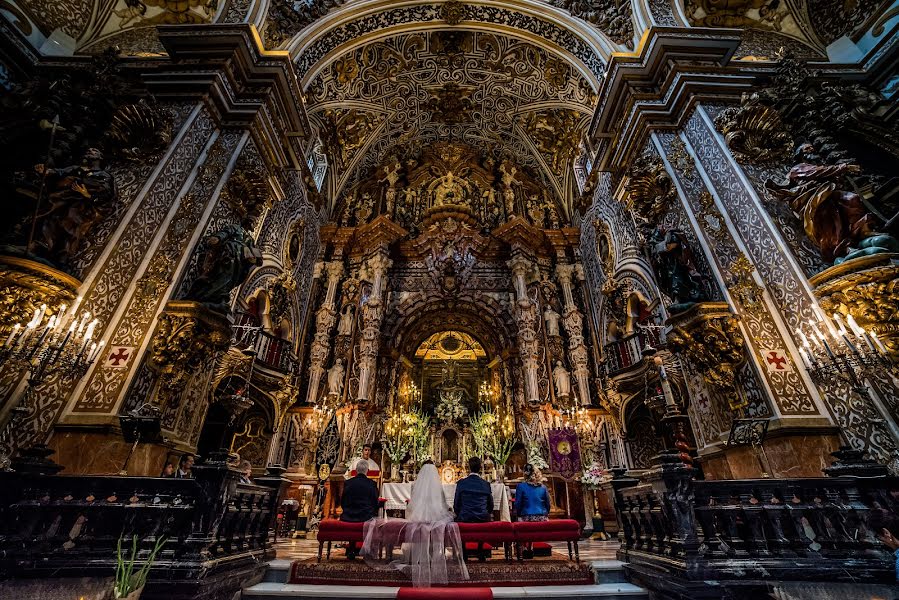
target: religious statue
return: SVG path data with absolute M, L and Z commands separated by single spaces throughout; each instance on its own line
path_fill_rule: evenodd
M 374 207 L 374 199 L 370 192 L 364 192 L 361 197 L 358 210 L 356 214 L 358 218 L 357 225 L 360 225 L 366 223 L 372 215 Z
M 863 240 L 868 242 L 861 250 L 869 250 L 863 254 L 895 251 L 896 240 L 887 235 L 876 235 L 873 229 L 874 217 L 864 206 L 858 194 L 848 188 L 844 177 L 861 172 L 857 164 L 842 163 L 834 165 L 814 164 L 820 160 L 811 144 L 802 144 L 796 152 L 801 161 L 788 172 L 786 183 L 778 183 L 769 179 L 764 186 L 775 199 L 788 202 L 794 213 L 802 220 L 804 230 L 812 242 L 821 252 L 823 258 L 828 261 L 847 255 L 851 246 Z M 873 244 L 867 238 L 877 237 Z
M 338 358 L 333 365 L 328 371 L 327 377 L 328 387 L 328 395 L 335 396 L 339 396 L 342 391 L 344 383 L 344 373 L 345 371 L 342 358 Z
M 337 334 L 340 336 L 348 336 L 352 334 L 353 320 L 353 307 L 348 305 L 346 307 L 341 315 L 338 325 Z
M 507 219 L 511 219 L 515 213 L 515 195 L 513 189 L 510 187 L 506 187 L 503 192 L 503 195 L 506 209 Z
M 262 264 L 262 256 L 249 231 L 252 223 L 246 222 L 242 224 L 227 224 L 218 231 L 206 237 L 202 242 L 200 258 L 200 273 L 187 293 L 186 298 L 210 305 L 226 312 L 230 301 L 230 292 L 244 282 L 252 269 Z
M 458 205 L 464 203 L 464 193 L 462 187 L 456 179 L 452 171 L 448 171 L 444 177 L 439 180 L 440 182 L 435 189 L 433 206 L 439 206 L 447 204 L 454 204 Z
M 558 213 L 554 204 L 552 201 L 547 201 L 545 205 L 546 213 L 548 216 L 549 224 L 551 229 L 560 229 L 560 223 Z
M 543 315 L 546 325 L 546 331 L 547 335 L 552 337 L 559 336 L 560 332 L 559 328 L 560 316 L 550 305 L 547 305 L 544 311 Z
M 35 166 L 35 171 L 47 180 L 45 184 L 48 193 L 49 207 L 37 215 L 35 229 L 37 246 L 42 247 L 47 259 L 67 263 L 80 251 L 89 232 L 112 213 L 116 205 L 117 193 L 113 176 L 102 167 L 102 154 L 95 148 L 88 148 L 81 164 L 58 169 L 48 168 L 41 164 Z
M 683 232 L 678 229 L 669 229 L 663 226 L 657 226 L 649 239 L 651 257 L 660 288 L 667 293 L 674 303 L 668 309 L 673 313 L 682 310 L 695 303 L 706 299 L 701 280 L 690 248 Z
M 546 220 L 544 208 L 540 202 L 538 196 L 535 194 L 530 196 L 527 207 L 528 209 L 528 214 L 532 222 L 535 227 L 544 228 L 546 225 L 545 220 Z
M 566 398 L 570 395 L 571 389 L 570 375 L 569 374 L 560 361 L 556 361 L 556 365 L 552 372 L 553 379 L 557 397 L 562 398 Z

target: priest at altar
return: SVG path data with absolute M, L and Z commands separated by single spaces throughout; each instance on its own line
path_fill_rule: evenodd
M 378 479 L 380 476 L 380 467 L 377 462 L 371 458 L 372 447 L 370 443 L 363 446 L 361 458 L 350 462 L 351 465 L 356 465 L 360 461 L 366 461 L 368 465 L 367 477 L 374 479 Z M 348 479 L 356 475 L 357 471 L 353 468 L 345 473 L 344 477 Z

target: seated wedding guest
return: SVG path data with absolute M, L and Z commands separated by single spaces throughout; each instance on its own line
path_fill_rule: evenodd
M 458 481 L 456 486 L 453 507 L 456 522 L 491 522 L 494 503 L 490 485 L 479 474 L 482 467 L 481 459 L 477 457 L 471 457 L 468 461 L 470 474 L 465 478 Z
M 375 517 L 378 509 L 379 496 L 377 484 L 367 477 L 368 465 L 365 460 L 358 460 L 355 470 L 356 475 L 348 480 L 344 485 L 341 501 L 342 513 L 339 520 L 349 522 L 365 522 Z M 351 544 L 347 549 L 347 559 L 354 559 L 357 552 L 355 546 Z
M 240 479 L 240 483 L 248 484 L 252 484 L 253 482 L 251 478 L 252 472 L 252 467 L 251 463 L 247 460 L 242 460 L 239 466 L 239 471 L 241 472 Z
M 542 472 L 531 464 L 527 464 L 524 469 L 525 480 L 518 484 L 515 492 L 514 509 L 519 521 L 539 522 L 548 521 L 548 514 L 551 507 L 549 495 L 547 489 L 543 483 Z M 533 558 L 532 546 L 528 542 L 522 554 L 524 558 Z
M 192 469 L 195 459 L 193 455 L 188 454 L 184 454 L 180 457 L 178 468 L 174 473 L 173 477 L 181 479 L 184 478 L 193 478 Z
M 160 475 L 160 477 L 166 478 L 170 478 L 174 477 L 175 471 L 175 466 L 173 462 L 167 461 Z

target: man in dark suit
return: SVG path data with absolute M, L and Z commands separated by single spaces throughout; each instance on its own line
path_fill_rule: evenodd
M 494 503 L 490 486 L 479 474 L 483 465 L 479 457 L 473 457 L 468 460 L 470 474 L 456 483 L 453 508 L 455 513 L 455 521 L 460 522 L 491 522 Z
M 341 502 L 342 513 L 339 520 L 347 522 L 364 522 L 375 517 L 377 513 L 379 501 L 379 491 L 376 483 L 367 477 L 368 465 L 367 460 L 360 460 L 355 467 L 356 475 L 345 482 Z M 347 559 L 354 559 L 357 551 L 353 543 L 347 549 Z

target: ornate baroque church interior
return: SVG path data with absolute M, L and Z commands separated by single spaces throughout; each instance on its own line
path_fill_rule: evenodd
M 446 598 L 569 598 L 734 599 L 893 598 L 899 551 L 899 0 L 0 0 L 0 175 L 4 212 L 0 257 L 0 597 L 52 599 Z M 420 542 L 396 533 L 375 551 L 372 538 L 409 526 L 416 497 L 436 476 L 447 505 L 431 561 L 462 561 L 462 571 L 421 586 L 418 562 L 394 568 Z M 464 518 L 469 483 L 489 486 L 484 523 Z M 371 496 L 367 516 L 354 518 L 363 486 Z M 532 513 L 527 498 L 545 490 L 545 507 Z

